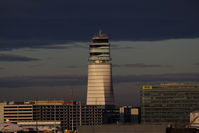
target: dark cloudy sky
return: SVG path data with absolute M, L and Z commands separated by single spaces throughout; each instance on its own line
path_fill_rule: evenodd
M 199 78 L 199 19 L 198 15 L 199 11 L 199 1 L 197 0 L 131 0 L 33 0 L 1 0 L 0 5 L 0 101 L 7 100 L 51 99 L 58 98 L 67 100 L 72 99 L 85 101 L 86 94 L 87 76 L 88 42 L 89 44 L 93 35 L 100 29 L 110 36 L 114 83 L 116 104 L 121 105 L 128 104 L 139 105 L 139 89 L 141 85 L 172 81 L 177 82 L 198 82 Z

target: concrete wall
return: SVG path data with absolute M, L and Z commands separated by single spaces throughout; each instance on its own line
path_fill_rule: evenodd
M 87 105 L 114 105 L 113 90 L 112 83 L 112 79 L 111 64 L 89 64 L 88 67 L 88 80 L 87 97 Z
M 4 121 L 4 107 L 5 103 L 0 103 L 0 123 L 3 123 Z
M 190 113 L 190 123 L 191 125 L 189 126 L 193 127 L 197 127 L 198 129 L 199 125 L 199 111 L 194 111 Z
M 85 126 L 79 127 L 78 133 L 166 133 L 166 126 L 162 125 L 101 125 L 99 126 Z

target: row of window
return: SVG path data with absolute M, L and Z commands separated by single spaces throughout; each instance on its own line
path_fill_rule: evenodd
M 17 111 L 33 111 L 30 109 L 26 109 L 14 110 L 6 110 L 8 109 L 4 110 L 5 111 L 10 111 L 8 112 Z
M 8 109 L 9 108 L 32 108 L 32 106 L 4 106 L 4 108 Z
M 27 117 L 31 117 L 32 119 L 32 116 L 5 116 L 5 118 L 20 118 Z

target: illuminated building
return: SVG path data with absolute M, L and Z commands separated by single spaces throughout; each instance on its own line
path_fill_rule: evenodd
M 106 35 L 105 35 L 101 33 L 103 32 L 99 31 L 98 35 L 96 35 L 92 38 L 93 42 L 89 44 L 89 49 L 90 55 L 88 61 L 89 61 L 88 66 L 88 78 L 87 97 L 87 105 L 104 105 L 102 106 L 109 105 L 114 105 L 113 87 L 112 82 L 112 67 L 110 53 L 110 48 L 109 37 Z

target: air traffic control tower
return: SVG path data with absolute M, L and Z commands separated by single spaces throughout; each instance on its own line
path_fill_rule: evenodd
M 98 35 L 96 35 L 92 38 L 93 42 L 89 44 L 89 49 L 90 55 L 88 61 L 88 78 L 87 97 L 87 105 L 100 105 L 105 106 L 114 105 L 113 85 L 112 84 L 112 67 L 110 53 L 110 47 L 109 38 L 107 35 L 103 34 L 102 35 L 102 31 L 99 31 Z

